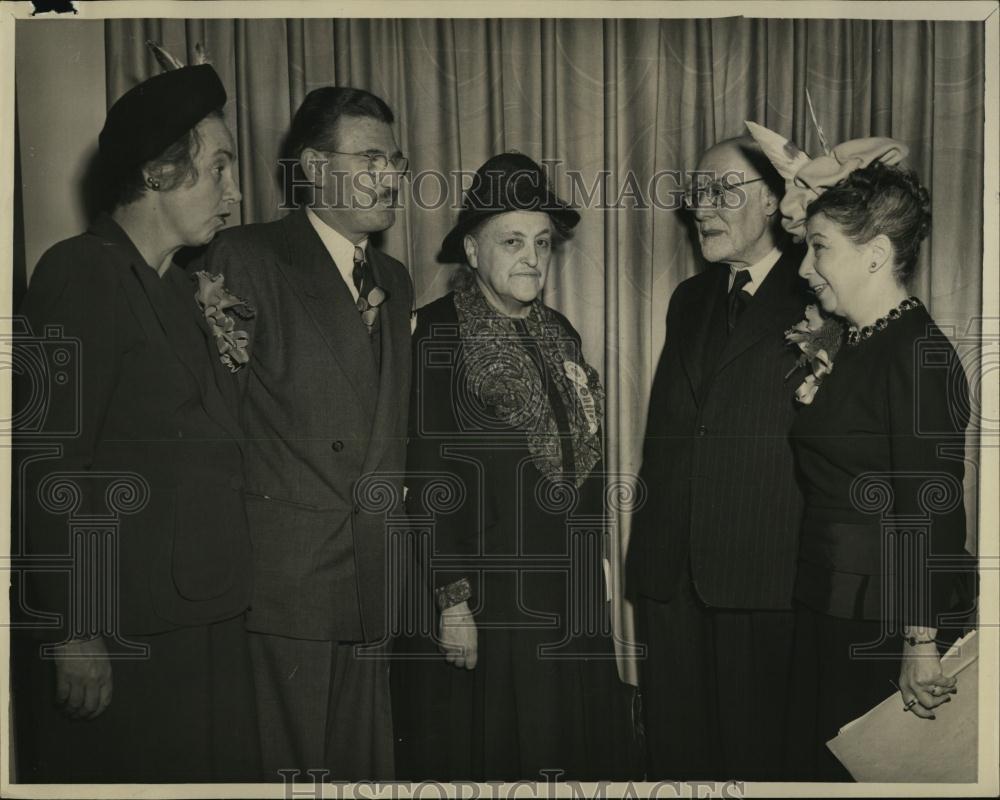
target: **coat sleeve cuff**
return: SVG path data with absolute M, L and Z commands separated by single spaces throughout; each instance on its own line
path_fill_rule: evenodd
M 467 601 L 472 597 L 472 589 L 469 579 L 464 577 L 458 580 L 440 587 L 435 590 L 435 597 L 439 610 L 443 610 Z

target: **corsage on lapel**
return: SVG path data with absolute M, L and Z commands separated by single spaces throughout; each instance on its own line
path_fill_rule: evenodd
M 242 320 L 252 319 L 255 315 L 255 309 L 248 301 L 232 294 L 224 285 L 224 277 L 220 274 L 214 274 L 203 270 L 195 272 L 198 282 L 198 288 L 195 298 L 215 339 L 222 363 L 232 372 L 236 372 L 249 361 L 248 349 L 249 335 L 244 331 L 235 329 L 234 316 Z
M 843 341 L 844 327 L 837 319 L 824 316 L 814 303 L 806 306 L 804 319 L 785 332 L 786 341 L 800 349 L 800 356 L 794 367 L 785 376 L 786 381 L 795 371 L 803 367 L 808 367 L 810 372 L 796 390 L 795 399 L 802 404 L 811 404 L 824 378 L 832 371 L 834 359 Z

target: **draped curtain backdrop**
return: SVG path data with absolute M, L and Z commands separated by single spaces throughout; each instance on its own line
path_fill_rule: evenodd
M 281 215 L 275 161 L 294 112 L 308 91 L 329 84 L 360 86 L 384 98 L 395 111 L 397 139 L 410 160 L 411 179 L 426 171 L 473 171 L 493 154 L 512 148 L 551 163 L 556 190 L 569 197 L 577 170 L 577 200 L 599 188 L 582 212 L 577 233 L 559 255 L 545 289 L 545 301 L 566 314 L 582 334 L 586 356 L 599 370 L 609 390 L 606 423 L 608 469 L 629 479 L 639 468 L 650 383 L 662 345 L 667 302 L 677 284 L 704 267 L 684 215 L 652 206 L 648 185 L 660 171 L 691 169 L 710 144 L 744 132 L 744 120 L 754 120 L 789 136 L 814 156 L 822 151 L 804 99 L 807 87 L 829 143 L 870 135 L 894 136 L 911 146 L 910 163 L 932 192 L 934 221 L 913 288 L 939 322 L 962 334 L 981 310 L 983 156 L 984 29 L 982 23 L 756 19 L 713 20 L 330 20 L 117 20 L 105 22 L 108 102 L 159 69 L 143 43 L 152 38 L 183 60 L 203 42 L 229 93 L 226 115 L 238 145 L 243 222 L 268 221 Z M 444 294 L 454 267 L 436 262 L 440 242 L 456 218 L 453 195 L 439 207 L 417 208 L 410 198 L 382 245 L 411 269 L 420 306 Z M 620 565 L 628 540 L 629 513 L 618 514 L 615 587 L 617 629 L 624 640 L 631 637 L 631 613 L 622 597 Z M 431 204 L 443 187 L 421 179 L 424 200 Z M 656 185 L 664 203 L 676 184 L 663 178 Z M 975 510 L 975 483 L 970 480 L 968 505 Z M 624 675 L 634 679 L 631 663 L 624 663 Z

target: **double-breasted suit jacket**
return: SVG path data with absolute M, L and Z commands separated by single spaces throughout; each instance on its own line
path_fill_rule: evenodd
M 380 308 L 374 343 L 361 319 L 350 292 L 303 209 L 277 221 L 243 226 L 217 238 L 205 259 L 209 270 L 222 273 L 230 290 L 254 304 L 257 313 L 249 327 L 249 364 L 240 377 L 241 423 L 247 437 L 247 497 L 255 566 L 255 590 L 247 625 L 252 631 L 304 639 L 379 642 L 385 633 L 387 600 L 387 509 L 371 500 L 389 496 L 401 502 L 405 460 L 410 361 L 410 315 L 414 293 L 409 276 L 402 264 L 369 246 L 368 257 L 377 283 L 389 296 Z M 387 493 L 367 498 L 359 480 L 374 473 L 382 473 Z
M 243 613 L 249 603 L 251 587 L 250 545 L 242 495 L 241 434 L 238 427 L 236 384 L 220 361 L 218 351 L 195 297 L 197 285 L 175 265 L 161 277 L 149 267 L 123 230 L 108 216 L 101 216 L 88 232 L 59 243 L 42 256 L 21 309 L 36 339 L 20 341 L 22 363 L 49 359 L 51 385 L 37 385 L 28 369 L 17 381 L 18 406 L 26 412 L 17 431 L 19 460 L 28 555 L 58 559 L 72 550 L 68 515 L 79 520 L 91 515 L 117 519 L 117 633 L 151 634 L 228 619 Z M 70 610 L 70 575 L 65 571 L 32 573 L 35 609 L 65 613 Z M 59 473 L 78 486 L 78 501 L 65 506 L 46 489 L 46 479 Z M 34 419 L 29 411 L 41 401 L 46 412 Z M 44 447 L 55 445 L 57 457 L 45 458 Z M 116 490 L 109 488 L 115 476 L 127 481 Z
M 787 609 L 791 603 L 801 506 L 788 434 L 795 412 L 793 395 L 797 376 L 786 377 L 794 368 L 798 354 L 784 341 L 783 332 L 802 318 L 807 299 L 804 284 L 797 275 L 801 252 L 785 251 L 757 290 L 731 335 L 727 336 L 726 309 L 729 269 L 719 264 L 681 283 L 671 298 L 667 318 L 666 343 L 653 381 L 641 474 L 649 497 L 635 518 L 627 563 L 628 591 L 664 602 L 673 599 L 688 560 L 698 595 L 708 606 L 737 609 Z

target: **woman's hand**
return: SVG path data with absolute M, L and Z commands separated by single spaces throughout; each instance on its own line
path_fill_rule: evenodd
M 55 702 L 62 707 L 62 712 L 72 719 L 92 719 L 100 715 L 109 705 L 112 697 L 112 672 L 109 658 L 102 636 L 88 641 L 71 641 L 62 646 L 55 658 L 56 680 Z
M 903 702 L 913 714 L 925 719 L 936 719 L 932 709 L 950 700 L 950 695 L 957 691 L 957 682 L 955 677 L 945 677 L 942 672 L 940 659 L 935 642 L 911 646 L 904 643 L 904 652 L 901 665 L 899 683 Z M 910 706 L 912 700 L 917 701 Z
M 471 670 L 475 668 L 478 657 L 478 636 L 475 621 L 466 601 L 442 610 L 440 620 L 440 649 L 446 656 L 446 661 L 460 668 Z

